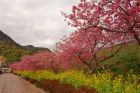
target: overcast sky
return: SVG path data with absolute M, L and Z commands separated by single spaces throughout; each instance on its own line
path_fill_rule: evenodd
M 67 34 L 71 32 L 72 30 L 72 28 L 68 26 L 66 22 L 64 22 L 64 16 L 63 18 L 60 12 L 62 10 L 70 13 L 71 7 L 73 4 L 77 4 L 79 0 L 0 0 L 0 28 L 3 32 L 7 34 L 11 37 L 18 43 L 24 45 L 32 45 L 36 46 L 45 47 L 51 48 L 51 49 L 55 47 L 55 44 L 62 36 Z

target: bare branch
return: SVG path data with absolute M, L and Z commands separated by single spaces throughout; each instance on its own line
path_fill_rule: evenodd
M 93 27 L 97 27 L 104 30 L 111 32 L 116 32 L 125 33 L 129 33 L 129 31 L 121 31 L 113 30 L 103 27 L 95 25 L 92 25 L 85 28 L 81 28 L 84 30 L 85 30 L 89 29 Z
M 81 54 L 80 52 L 78 58 L 89 68 L 87 69 L 91 69 L 89 64 L 83 59 L 81 58 Z
M 113 57 L 118 53 L 122 50 L 120 49 L 123 49 L 124 46 L 126 46 L 121 44 L 119 48 L 112 54 L 106 57 L 99 59 L 98 62 L 102 62 L 107 60 Z M 123 44 L 125 44 L 124 42 Z

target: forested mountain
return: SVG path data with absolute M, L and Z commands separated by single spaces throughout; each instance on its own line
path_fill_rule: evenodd
M 51 51 L 47 48 L 45 48 L 35 47 L 31 45 L 23 46 L 15 42 L 12 38 L 1 31 L 0 32 L 0 55 L 6 57 L 8 63 L 15 62 L 13 61 L 18 61 L 19 60 L 21 56 L 28 55 L 32 54 L 32 53 L 44 50 L 46 50 Z

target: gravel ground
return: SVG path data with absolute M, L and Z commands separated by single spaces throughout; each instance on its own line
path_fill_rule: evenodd
M 38 88 L 34 85 L 31 84 L 27 81 L 17 76 L 12 74 L 7 73 L 5 74 L 0 75 L 0 93 L 47 93 L 42 90 Z

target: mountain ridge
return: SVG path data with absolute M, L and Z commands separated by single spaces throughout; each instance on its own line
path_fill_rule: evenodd
M 4 33 L 4 32 L 0 30 L 0 42 L 3 42 L 14 45 L 18 45 L 13 39 Z
M 6 42 L 4 43 L 15 45 L 15 46 L 24 48 L 28 50 L 34 51 L 45 50 L 45 49 L 49 51 L 51 51 L 47 48 L 41 47 L 36 47 L 32 45 L 24 45 L 24 46 L 17 43 L 10 37 L 2 31 L 0 29 L 0 42 Z
M 0 56 L 4 56 L 7 60 L 8 63 L 10 63 L 20 60 L 21 57 L 27 55 L 28 55 L 41 51 L 46 50 L 51 52 L 48 48 L 36 47 L 35 47 L 32 45 L 28 45 L 24 46 L 19 44 L 15 41 L 9 36 L 2 31 L 0 29 Z

